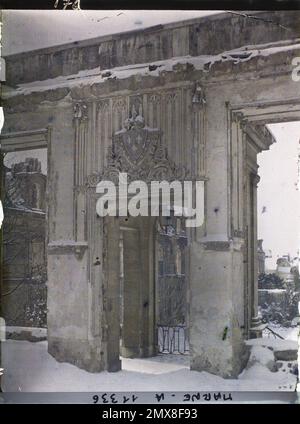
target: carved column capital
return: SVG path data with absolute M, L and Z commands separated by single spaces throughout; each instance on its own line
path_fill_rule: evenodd
M 257 187 L 257 186 L 260 181 L 260 176 L 257 174 L 252 174 L 252 181 L 254 186 Z
M 79 101 L 81 102 L 76 102 L 73 107 L 74 117 L 74 119 L 76 119 L 80 121 L 86 121 L 88 118 L 88 108 L 87 103 Z
M 231 115 L 232 117 L 232 121 L 236 123 L 244 124 L 245 122 L 244 114 L 242 112 L 238 111 L 232 111 Z
M 109 104 L 109 99 L 105 99 L 98 101 L 96 105 L 97 109 L 97 112 L 104 112 L 109 110 L 110 102 Z

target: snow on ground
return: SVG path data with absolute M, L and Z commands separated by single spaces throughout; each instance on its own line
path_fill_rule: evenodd
M 15 334 L 30 333 L 32 336 L 37 337 L 47 337 L 47 330 L 46 328 L 34 327 L 30 327 L 10 326 L 6 326 L 6 331 L 9 333 L 17 333 Z
M 268 324 L 268 327 L 275 332 L 284 338 L 284 339 L 298 342 L 298 338 L 299 328 L 297 327 L 283 327 L 279 325 L 272 324 Z M 273 338 L 275 337 L 267 331 L 264 337 Z
M 123 370 L 116 373 L 103 372 L 99 373 L 89 373 L 74 366 L 66 363 L 59 363 L 47 353 L 47 342 L 39 342 L 33 343 L 26 341 L 9 340 L 2 343 L 2 355 L 4 372 L 3 381 L 3 390 L 13 392 L 19 391 L 26 392 L 60 392 L 79 391 L 83 392 L 96 391 L 191 391 L 258 391 L 295 390 L 296 377 L 288 371 L 272 372 L 264 365 L 265 355 L 257 360 L 236 379 L 226 379 L 204 372 L 189 371 L 188 356 L 170 355 L 160 355 L 156 357 L 144 359 L 122 359 Z
M 264 337 L 266 338 L 261 338 L 246 340 L 246 344 L 250 346 L 267 346 L 272 348 L 275 350 L 298 350 L 298 345 L 297 341 L 293 340 L 283 340 L 278 338 Z

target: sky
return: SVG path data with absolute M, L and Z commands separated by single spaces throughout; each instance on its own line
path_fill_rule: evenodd
M 24 11 L 18 10 L 4 10 L 2 13 L 2 55 L 4 56 L 25 51 L 101 36 L 122 32 L 141 29 L 161 24 L 204 16 L 219 13 L 218 11 L 180 11 L 173 10 L 165 11 L 161 10 L 157 11 L 129 10 L 111 10 L 102 11 L 80 10 L 76 11 L 68 10 L 39 10 Z
M 299 189 L 298 172 L 298 160 L 300 133 L 300 121 L 296 122 L 273 124 L 268 126 L 275 137 L 276 141 L 270 148 L 270 150 L 262 152 L 258 156 L 259 173 L 261 180 L 258 185 L 258 238 L 263 239 L 263 249 L 272 249 L 272 258 L 266 260 L 266 267 L 270 269 L 276 269 L 276 261 L 279 256 L 286 255 L 290 253 L 293 257 L 297 255 L 297 251 L 300 247 L 300 193 L 297 189 L 297 182 Z
M 100 36 L 149 27 L 155 25 L 219 13 L 222 11 L 151 11 L 130 11 L 126 10 L 88 11 L 84 10 L 76 11 L 22 11 L 18 10 L 10 11 L 2 11 L 2 55 L 6 55 Z M 273 258 L 267 260 L 267 267 L 274 269 L 277 257 L 289 253 L 295 257 L 300 246 L 299 239 L 299 205 L 299 193 L 296 189 L 298 174 L 297 164 L 298 144 L 300 137 L 300 122 L 277 124 L 269 126 L 277 141 L 269 150 L 260 154 L 258 160 L 261 179 L 258 188 L 258 237 L 264 239 L 263 248 L 272 250 Z M 36 152 L 43 165 L 43 170 L 45 173 L 45 155 L 41 152 Z M 20 159 L 24 160 L 27 154 L 21 154 Z M 7 162 L 12 162 L 12 158 L 7 157 Z M 33 156 L 34 152 L 29 155 Z

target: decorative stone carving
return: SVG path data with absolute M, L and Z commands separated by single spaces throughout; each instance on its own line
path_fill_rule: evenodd
M 252 181 L 254 186 L 257 187 L 257 186 L 260 181 L 260 176 L 256 174 L 253 173 L 251 176 L 252 177 Z
M 109 110 L 109 100 L 107 99 L 103 100 L 102 100 L 97 103 L 97 111 L 101 111 L 101 112 Z
M 156 94 L 151 94 L 149 97 L 149 103 L 158 104 L 160 104 L 161 98 L 161 96 Z
M 177 93 L 175 92 L 171 92 L 166 94 L 166 99 L 167 103 L 171 103 L 175 101 L 177 97 Z
M 101 180 L 101 174 L 97 173 L 93 173 L 93 174 L 88 175 L 86 181 L 86 185 L 89 187 L 95 187 Z
M 256 132 L 261 139 L 264 140 L 264 141 L 267 146 L 271 146 L 272 144 L 276 142 L 275 138 L 267 127 L 266 125 L 258 124 L 254 125 L 253 126 L 253 127 Z
M 139 112 L 140 113 L 137 113 L 135 105 L 133 105 L 131 111 L 131 117 L 125 120 L 124 124 L 124 128 L 127 130 L 143 128 L 145 126 L 144 119 L 142 115 L 142 112 L 141 107 L 140 105 Z
M 124 110 L 126 107 L 126 103 L 124 98 L 118 98 L 113 101 L 112 109 L 115 111 L 116 110 Z
M 141 107 L 138 114 L 133 104 L 131 113 L 131 117 L 126 119 L 124 123 L 124 128 L 114 134 L 112 146 L 108 149 L 107 166 L 103 173 L 95 173 L 88 176 L 86 180 L 87 187 L 95 187 L 102 179 L 113 181 L 116 183 L 119 181 L 119 173 L 123 172 L 128 174 L 128 181 L 139 180 L 149 183 L 152 181 L 164 181 L 185 180 L 188 174 L 186 168 L 176 166 L 168 157 L 167 152 L 161 141 L 161 132 L 157 129 L 147 127 L 141 114 Z
M 239 124 L 242 129 L 245 129 L 246 126 L 248 121 L 245 117 L 243 113 L 239 111 L 232 111 L 232 119 L 235 123 Z
M 88 107 L 86 103 L 82 102 L 76 102 L 73 109 L 74 111 L 74 118 L 79 120 L 82 121 L 87 120 L 88 116 Z
M 197 104 L 201 106 L 203 106 L 206 104 L 206 100 L 203 88 L 197 83 L 193 94 L 192 101 L 193 104 Z
M 139 111 L 139 115 L 142 115 L 143 97 L 140 95 L 129 96 L 129 110 L 133 111 L 133 106 L 137 112 L 138 111 Z

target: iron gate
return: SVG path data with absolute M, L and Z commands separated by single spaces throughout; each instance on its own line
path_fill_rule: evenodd
M 157 234 L 158 238 L 158 268 L 157 291 L 157 335 L 158 349 L 160 353 L 178 353 L 183 354 L 188 353 L 189 349 L 188 336 L 188 322 L 186 267 L 185 248 L 187 244 L 187 236 L 183 219 L 172 217 L 165 217 L 158 222 Z

